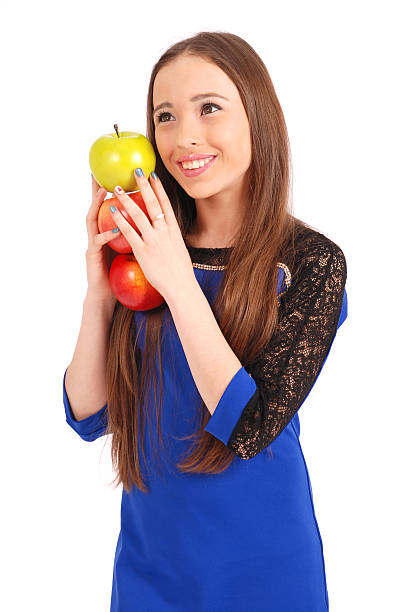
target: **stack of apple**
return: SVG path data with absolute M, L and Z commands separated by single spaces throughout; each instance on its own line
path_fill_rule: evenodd
M 118 125 L 114 124 L 115 133 L 106 134 L 97 139 L 92 145 L 89 155 L 89 162 L 92 173 L 100 186 L 113 193 L 116 185 L 120 185 L 131 199 L 135 202 L 148 217 L 147 210 L 140 191 L 137 187 L 134 172 L 135 168 L 140 167 L 147 177 L 155 168 L 156 159 L 154 150 L 149 140 L 140 133 L 128 131 L 118 132 Z M 109 280 L 112 291 L 120 303 L 131 310 L 142 311 L 149 310 L 158 306 L 164 301 L 163 296 L 147 281 L 127 239 L 120 232 L 118 237 L 109 242 L 108 246 L 120 254 L 113 259 L 109 273 Z M 98 219 L 98 228 L 100 233 L 110 230 L 117 226 L 109 209 L 112 203 L 141 237 L 141 232 L 116 196 L 104 200 L 99 210 Z

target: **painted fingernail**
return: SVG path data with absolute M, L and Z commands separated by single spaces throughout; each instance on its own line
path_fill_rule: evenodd
M 112 232 L 112 233 L 116 233 L 119 232 L 119 228 L 117 227 L 113 229 Z
M 117 212 L 116 211 L 116 207 L 112 205 L 110 207 L 110 211 L 113 213 Z
M 115 189 L 116 192 L 120 193 L 124 193 L 124 191 L 120 186 L 116 186 Z
M 159 179 L 158 178 L 157 174 L 153 171 L 152 173 L 151 171 L 151 177 L 155 180 Z
M 141 177 L 143 176 L 143 172 L 141 168 L 137 168 L 136 171 L 137 176 Z

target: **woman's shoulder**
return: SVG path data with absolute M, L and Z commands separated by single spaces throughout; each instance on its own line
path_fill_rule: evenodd
M 294 232 L 293 231 L 292 242 L 288 246 L 288 255 L 292 255 L 292 250 L 296 255 L 298 260 L 312 255 L 316 252 L 326 252 L 324 251 L 340 254 L 344 257 L 343 251 L 339 244 L 317 229 L 298 219 L 295 219 Z
M 322 232 L 315 228 L 300 220 L 296 219 L 294 237 L 295 235 L 295 246 L 298 252 L 304 252 L 308 253 L 313 251 L 316 249 L 325 248 L 332 249 L 336 251 L 342 251 L 341 247 L 337 243 Z
M 317 229 L 298 219 L 295 219 L 294 231 L 292 235 L 292 239 L 287 246 L 286 253 L 282 259 L 290 271 L 293 282 L 298 277 L 302 269 L 313 264 L 318 266 L 323 265 L 327 265 L 329 261 L 340 268 L 343 268 L 346 274 L 346 261 L 344 253 L 339 244 Z

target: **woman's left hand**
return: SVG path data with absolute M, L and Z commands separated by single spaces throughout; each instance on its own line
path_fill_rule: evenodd
M 116 187 L 114 193 L 141 232 L 141 237 L 118 210 L 111 212 L 113 219 L 121 232 L 128 241 L 137 260 L 147 280 L 167 301 L 178 293 L 179 288 L 196 282 L 191 259 L 183 238 L 170 201 L 159 179 L 154 180 L 151 175 L 149 182 L 144 175 L 139 177 L 135 171 L 136 181 L 146 206 L 149 218 L 145 214 L 122 189 L 120 193 Z M 154 218 L 163 212 L 164 216 L 158 219 Z

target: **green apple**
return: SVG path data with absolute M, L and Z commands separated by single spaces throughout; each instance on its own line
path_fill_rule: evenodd
M 135 169 L 139 167 L 143 170 L 146 177 L 155 169 L 156 158 L 153 146 L 145 136 L 136 132 L 128 131 L 118 132 L 118 124 L 114 125 L 115 132 L 101 136 L 92 144 L 89 154 L 89 163 L 92 173 L 99 185 L 103 187 L 109 192 L 113 193 L 116 185 L 120 185 L 126 192 L 131 192 L 139 189 L 135 179 Z

